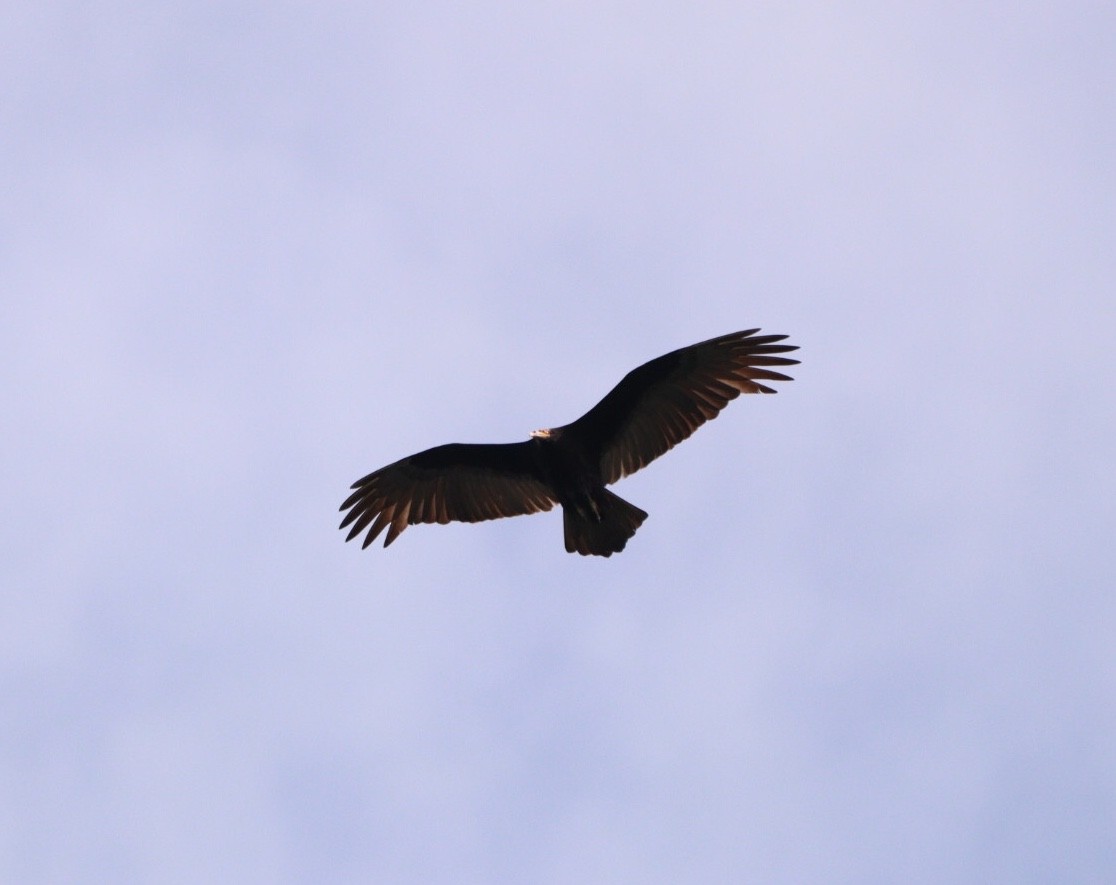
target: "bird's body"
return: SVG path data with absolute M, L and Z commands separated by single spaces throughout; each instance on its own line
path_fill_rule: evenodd
M 386 547 L 409 525 L 421 523 L 473 522 L 550 510 L 556 503 L 563 507 L 566 551 L 605 556 L 621 551 L 648 514 L 609 491 L 606 486 L 642 467 L 684 439 L 741 393 L 775 393 L 760 380 L 792 380 L 766 367 L 795 364 L 799 361 L 774 355 L 798 349 L 781 343 L 783 335 L 756 336 L 754 329 L 717 338 L 671 352 L 633 370 L 584 416 L 565 426 L 533 432 L 527 441 L 504 444 L 447 444 L 423 451 L 376 471 L 357 481 L 340 510 L 349 510 L 340 527 L 350 526 L 348 541 L 370 526 L 362 546 L 367 546 L 386 528 Z

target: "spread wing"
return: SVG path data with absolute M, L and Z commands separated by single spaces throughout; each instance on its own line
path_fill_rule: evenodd
M 339 528 L 352 525 L 346 540 L 350 540 L 372 524 L 362 546 L 370 545 L 384 528 L 389 528 L 383 546 L 388 546 L 407 526 L 422 523 L 474 522 L 550 510 L 556 502 L 552 492 L 536 470 L 530 442 L 506 444 L 449 444 L 423 451 L 373 472 L 352 485 L 354 491 L 340 507 L 348 511 Z
M 798 360 L 775 356 L 798 348 L 780 343 L 787 335 L 756 335 L 758 328 L 722 336 L 665 354 L 631 371 L 596 406 L 564 430 L 577 435 L 588 450 L 599 454 L 603 480 L 609 484 L 642 468 L 693 433 L 700 425 L 716 417 L 729 401 L 744 393 L 776 393 L 762 381 L 785 381 L 793 379 L 768 367 L 798 364 Z

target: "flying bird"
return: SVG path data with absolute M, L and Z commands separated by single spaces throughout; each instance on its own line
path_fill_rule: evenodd
M 408 526 L 421 523 L 475 522 L 547 511 L 557 504 L 562 505 L 566 551 L 607 557 L 622 550 L 649 514 L 605 488 L 646 465 L 689 436 L 741 393 L 776 393 L 762 382 L 793 380 L 769 367 L 793 365 L 800 361 L 776 355 L 798 349 L 781 343 L 787 335 L 757 335 L 757 328 L 718 337 L 667 353 L 629 372 L 601 401 L 576 421 L 560 427 L 533 431 L 528 440 L 505 444 L 447 444 L 419 452 L 373 472 L 352 484 L 353 492 L 339 508 L 347 512 L 339 528 L 350 527 L 346 542 L 368 528 L 362 547 L 367 547 L 386 528 L 385 548 Z

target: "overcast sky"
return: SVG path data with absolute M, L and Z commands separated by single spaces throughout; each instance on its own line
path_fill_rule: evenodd
M 1108 3 L 598 3 L 9 3 L 0 44 L 0 462 L 4 499 L 0 576 L 0 880 L 7 882 L 725 882 L 1110 882 L 1116 880 L 1115 308 L 1116 214 L 1116 12 Z M 443 441 L 512 441 L 579 416 L 635 365 L 678 346 L 754 326 L 791 336 L 803 363 L 775 397 L 743 397 L 683 445 L 615 490 L 651 515 L 623 553 L 606 560 L 565 554 L 559 511 L 511 521 L 411 528 L 388 550 L 344 544 L 337 509 L 354 478 Z

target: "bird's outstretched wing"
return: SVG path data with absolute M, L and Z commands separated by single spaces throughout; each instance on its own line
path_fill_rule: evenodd
M 563 430 L 578 436 L 588 451 L 599 452 L 603 481 L 611 483 L 642 468 L 690 435 L 705 422 L 716 417 L 729 401 L 744 393 L 776 393 L 761 381 L 784 381 L 793 379 L 767 367 L 798 364 L 798 360 L 773 355 L 798 349 L 781 343 L 787 335 L 756 335 L 758 328 L 725 335 L 668 353 L 629 372 L 595 407 Z
M 383 546 L 388 546 L 409 525 L 421 523 L 474 522 L 550 510 L 556 502 L 551 491 L 537 471 L 529 442 L 505 444 L 447 444 L 418 453 L 371 473 L 352 485 L 354 491 L 340 507 L 349 511 L 339 527 L 352 526 L 346 539 L 351 540 L 372 523 L 362 547 L 370 545 L 384 528 L 389 528 Z

